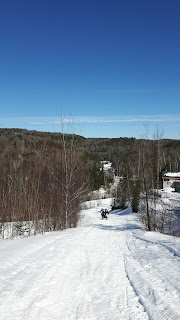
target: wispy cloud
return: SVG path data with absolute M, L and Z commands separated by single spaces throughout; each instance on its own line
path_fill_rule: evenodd
M 36 125 L 42 125 L 45 124 L 41 121 L 42 122 L 38 121 L 33 121 L 35 122 L 31 122 L 31 124 Z
M 94 123 L 120 123 L 139 122 L 179 122 L 180 120 L 180 115 L 144 115 L 134 116 L 136 115 L 132 116 L 108 116 L 104 116 L 94 117 L 90 116 L 82 117 L 84 116 L 76 117 L 75 118 L 75 122 Z
M 159 115 L 146 115 L 106 116 L 87 116 L 65 117 L 63 118 L 64 126 L 63 130 L 69 133 L 69 129 L 78 134 L 84 135 L 86 137 L 117 137 L 124 136 L 131 137 L 133 136 L 139 138 L 142 136 L 143 129 L 146 125 L 153 130 L 154 126 L 160 126 L 168 138 L 179 139 L 180 118 L 180 114 L 163 114 Z M 58 132 L 62 130 L 61 121 L 58 117 L 14 117 L 0 118 L 0 128 L 21 128 L 31 130 L 54 132 Z
M 159 115 L 147 115 L 115 116 L 86 116 L 64 117 L 62 121 L 67 122 L 71 121 L 75 123 L 125 123 L 154 122 L 160 123 L 165 122 L 163 123 L 174 122 L 180 122 L 180 114 L 172 115 L 174 114 L 163 114 Z M 0 125 L 1 127 L 10 125 L 13 127 L 21 124 L 21 126 L 26 125 L 41 126 L 46 125 L 59 124 L 61 120 L 56 117 L 9 117 L 5 118 L 0 118 Z

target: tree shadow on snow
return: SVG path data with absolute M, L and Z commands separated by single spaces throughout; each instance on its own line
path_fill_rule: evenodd
M 103 224 L 94 224 L 93 226 L 102 230 L 105 230 L 108 231 L 106 230 L 110 231 L 108 230 L 115 231 L 122 231 L 131 230 L 134 229 L 132 230 L 142 229 L 138 226 L 139 225 L 133 224 L 129 223 L 131 224 L 127 224 L 123 226 L 118 225 L 120 226 L 105 225 Z
M 106 222 L 106 224 L 101 223 L 97 224 L 94 224 L 93 226 L 102 230 L 123 231 L 130 230 L 134 229 L 133 230 L 141 229 L 141 227 L 136 224 L 130 223 L 125 224 L 127 225 L 120 226 L 122 225 L 117 226 L 107 225 L 108 221 L 109 220 L 102 220 Z M 109 211 L 109 219 L 111 219 L 111 215 L 123 216 L 127 215 L 132 214 L 132 210 L 131 207 L 130 207 L 123 210 L 119 209 Z
M 118 209 L 109 211 L 109 213 L 115 215 L 113 214 L 122 216 L 125 215 L 132 214 L 132 209 L 130 208 L 129 208 L 122 210 Z

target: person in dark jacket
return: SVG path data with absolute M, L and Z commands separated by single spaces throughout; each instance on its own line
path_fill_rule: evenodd
M 103 208 L 101 211 L 101 215 L 102 219 L 107 219 L 107 213 Z

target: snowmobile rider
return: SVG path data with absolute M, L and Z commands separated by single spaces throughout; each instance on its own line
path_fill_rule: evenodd
M 107 213 L 106 208 L 104 211 L 102 208 L 101 213 L 102 220 L 103 219 L 107 219 Z M 108 212 L 108 214 L 109 214 L 109 213 Z

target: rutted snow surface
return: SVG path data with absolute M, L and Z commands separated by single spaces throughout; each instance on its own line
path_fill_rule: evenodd
M 160 320 L 171 319 L 176 320 L 180 319 L 180 239 L 155 233 L 146 232 L 137 221 L 136 215 L 131 213 L 129 209 L 121 212 L 117 210 L 110 214 L 108 220 L 100 220 L 100 207 L 108 207 L 110 199 L 102 200 L 101 206 L 82 211 L 84 217 L 79 228 L 59 232 L 49 233 L 44 236 L 38 236 L 25 239 L 5 240 L 0 242 L 0 320 L 57 320 L 66 319 L 117 320 L 136 319 L 140 320 L 153 319 Z

